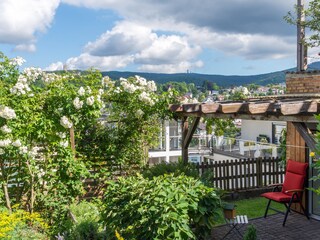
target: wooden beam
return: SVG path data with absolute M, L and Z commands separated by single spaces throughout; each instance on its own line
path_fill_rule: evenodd
M 219 108 L 219 112 L 226 113 L 235 113 L 242 112 L 246 111 L 247 105 L 246 103 L 242 102 L 233 102 L 231 103 L 221 103 Z
M 249 102 L 248 107 L 248 112 L 251 114 L 263 114 L 267 112 L 274 112 L 274 100 L 273 102 L 269 101 L 271 102 Z
M 183 112 L 183 109 L 181 104 L 172 104 L 170 105 L 169 106 L 169 110 L 173 112 Z
M 184 113 L 178 114 L 177 112 L 177 116 L 180 116 L 180 118 L 184 116 L 193 117 L 200 117 L 213 118 L 230 119 L 228 118 L 235 119 L 255 120 L 276 121 L 283 121 L 300 122 L 304 122 L 315 123 L 319 122 L 315 119 L 314 115 L 286 115 L 286 116 L 278 114 L 249 114 L 241 113 L 243 114 L 233 113 L 221 113 L 215 112 L 217 113 L 210 113 L 204 114 L 203 112 L 200 116 L 198 113 Z
M 281 105 L 281 113 L 284 115 L 293 115 L 305 113 L 310 113 L 314 114 L 317 113 L 318 109 L 318 102 L 314 101 L 300 101 L 298 102 L 282 102 Z
M 204 103 L 206 104 L 202 104 L 201 107 L 201 112 L 204 113 L 214 113 L 218 111 L 220 104 L 221 103 Z
M 183 104 L 183 111 L 188 113 L 191 112 L 200 112 L 200 104 L 198 103 L 194 103 L 196 104 Z
M 194 133 L 197 128 L 198 124 L 200 120 L 200 117 L 196 117 L 193 122 L 191 126 L 188 130 L 186 137 L 184 140 L 184 146 L 189 147 L 189 145 L 192 139 Z
M 293 122 L 293 126 L 294 125 L 296 129 L 304 140 L 311 151 L 315 151 L 316 147 L 316 142 L 314 138 L 312 136 L 305 123 L 301 122 Z

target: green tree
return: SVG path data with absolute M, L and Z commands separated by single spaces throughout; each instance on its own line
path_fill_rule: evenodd
M 316 47 L 320 46 L 320 23 L 319 25 L 320 19 L 320 1 L 318 0 L 311 0 L 309 4 L 308 8 L 304 10 L 305 17 L 305 21 L 300 22 L 297 18 L 298 7 L 296 6 L 294 12 L 288 12 L 288 14 L 283 18 L 289 23 L 295 25 L 300 24 L 310 30 L 311 34 L 310 36 L 306 38 L 305 43 L 307 46 L 312 47 Z

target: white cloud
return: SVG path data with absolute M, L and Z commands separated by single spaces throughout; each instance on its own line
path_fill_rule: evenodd
M 15 46 L 14 50 L 17 51 L 33 52 L 37 51 L 36 50 L 36 48 L 35 44 L 31 43 L 29 44 L 20 44 Z
M 96 41 L 87 43 L 84 51 L 96 56 L 110 56 L 125 55 L 139 51 L 144 48 L 151 44 L 154 38 L 156 38 L 156 34 L 152 33 L 151 29 L 131 22 L 124 21 L 119 23 L 110 31 L 108 31 L 100 36 Z
M 174 35 L 166 36 L 162 35 L 162 36 L 155 38 L 152 44 L 147 48 L 141 50 L 141 52 L 136 55 L 135 62 L 145 64 L 170 64 L 177 63 L 193 59 L 200 53 L 201 49 L 199 46 L 192 47 L 188 42 L 187 38 Z
M 130 64 L 136 64 L 138 69 L 153 72 L 178 72 L 182 71 L 184 72 L 188 69 L 202 66 L 202 62 L 196 59 L 198 55 L 201 51 L 201 47 L 197 45 L 193 45 L 188 42 L 188 38 L 176 35 L 165 35 L 163 34 L 159 36 L 149 28 L 132 22 L 123 21 L 117 23 L 114 28 L 101 35 L 96 41 L 90 42 L 85 46 L 84 51 L 80 56 L 69 58 L 66 62 L 67 69 L 86 69 L 93 67 L 104 71 L 124 68 Z M 57 66 L 54 64 L 47 69 L 52 69 Z
M 107 57 L 93 56 L 87 53 L 84 53 L 77 57 L 75 57 L 69 58 L 66 62 L 66 67 L 68 70 L 77 69 L 85 70 L 92 67 L 96 69 L 98 69 L 102 71 L 108 71 L 124 67 L 131 63 L 133 60 L 132 56 L 115 56 Z
M 43 70 L 47 71 L 57 71 L 62 70 L 64 69 L 64 65 L 63 63 L 59 61 L 60 62 L 56 62 L 51 64 Z
M 0 43 L 17 44 L 16 50 L 24 50 L 31 51 L 35 50 L 34 42 L 35 42 L 37 33 L 42 33 L 46 31 L 50 25 L 54 17 L 55 11 L 59 4 L 60 0 L 48 0 L 44 1 L 34 0 L 0 0 L 0 10 L 1 14 L 0 23 Z

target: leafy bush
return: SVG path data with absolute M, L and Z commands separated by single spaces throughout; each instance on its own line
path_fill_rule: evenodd
M 110 181 L 105 196 L 102 220 L 106 227 L 106 232 L 108 239 L 114 239 L 114 234 L 117 230 L 121 236 L 126 239 L 203 239 L 209 235 L 216 219 L 219 216 L 218 211 L 220 207 L 220 199 L 213 188 L 206 187 L 202 182 L 186 175 L 175 176 L 171 174 L 155 177 L 151 180 L 143 178 L 140 174 L 136 177 L 120 178 L 116 181 Z
M 99 224 L 100 218 L 100 213 L 98 208 L 94 202 L 83 201 L 77 204 L 72 204 L 69 209 L 69 220 L 63 223 L 67 231 L 62 234 L 64 239 L 68 239 L 83 240 L 90 239 L 94 240 L 103 239 L 102 232 L 102 226 L 100 222 Z
M 152 179 L 153 177 L 160 176 L 166 174 L 173 174 L 174 176 L 178 176 L 184 174 L 184 175 L 196 178 L 200 177 L 199 176 L 199 172 L 195 164 L 190 163 L 188 164 L 184 164 L 184 163 L 180 161 L 178 162 L 174 162 L 168 163 L 164 162 L 148 167 L 143 170 L 142 174 L 145 178 Z
M 160 176 L 166 174 L 172 174 L 175 176 L 183 175 L 195 178 L 200 180 L 207 186 L 212 187 L 213 185 L 212 176 L 213 178 L 213 172 L 207 171 L 206 171 L 201 175 L 200 176 L 199 171 L 196 164 L 192 163 L 185 164 L 181 161 L 177 162 L 173 162 L 169 163 L 163 162 L 146 168 L 142 171 L 142 175 L 146 178 L 151 179 L 154 177 Z
M 5 208 L 0 208 L 0 239 L 49 239 L 45 232 L 48 230 L 48 226 L 38 213 L 31 213 L 21 210 L 15 210 L 12 214 Z

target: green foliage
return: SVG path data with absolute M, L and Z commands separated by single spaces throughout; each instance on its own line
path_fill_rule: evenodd
M 298 8 L 298 6 L 295 7 L 295 11 L 293 12 L 288 12 L 288 13 L 284 18 L 287 22 L 293 25 L 301 24 L 301 26 L 303 26 L 310 30 L 312 34 L 305 40 L 305 44 L 310 47 L 316 47 L 320 46 L 320 24 L 319 26 L 320 16 L 319 12 L 320 10 L 320 4 L 319 0 L 313 0 L 308 3 L 308 8 L 303 10 Z M 305 21 L 299 21 L 296 16 L 299 11 L 303 11 L 305 16 Z
M 172 162 L 168 163 L 164 162 L 145 168 L 142 172 L 143 177 L 147 178 L 151 180 L 154 176 L 155 177 L 167 174 L 172 174 L 175 176 L 184 175 L 195 178 L 199 178 L 199 172 L 195 164 L 190 163 L 186 164 L 185 164 L 181 161 L 177 162 Z
M 213 187 L 213 172 L 209 171 L 205 171 L 202 175 L 199 174 L 199 170 L 196 164 L 192 163 L 190 163 L 186 164 L 181 161 L 177 161 L 179 162 L 173 162 L 167 163 L 163 162 L 152 166 L 151 167 L 147 167 L 142 170 L 142 174 L 144 178 L 147 178 L 151 180 L 154 177 L 156 177 L 167 174 L 171 174 L 174 176 L 184 175 L 198 179 L 205 185 L 209 187 Z
M 286 138 L 287 132 L 285 128 L 281 131 L 280 146 L 280 156 L 282 168 L 283 166 L 285 169 L 286 163 L 286 149 L 287 151 L 286 144 Z
M 313 181 L 320 181 L 320 163 L 319 159 L 320 153 L 320 115 L 317 115 L 315 116 L 318 122 L 317 127 L 317 131 L 315 135 L 316 143 L 315 156 L 316 160 L 314 164 L 313 163 L 313 167 L 317 172 L 318 173 L 314 176 L 312 178 Z M 320 187 L 319 187 L 315 189 L 310 189 L 313 191 L 317 194 L 320 195 Z
M 115 82 L 107 77 L 103 78 L 98 71 L 48 73 L 35 68 L 18 69 L 24 60 L 20 58 L 10 59 L 0 53 L 0 187 L 0 201 L 5 203 L 9 211 L 16 202 L 31 212 L 40 211 L 54 225 L 52 232 L 64 231 L 63 220 L 67 218 L 69 205 L 78 197 L 84 193 L 82 179 L 87 177 L 89 173 L 87 169 L 100 169 L 94 177 L 108 179 L 117 166 L 127 173 L 134 167 L 143 164 L 146 160 L 148 149 L 155 141 L 159 126 L 158 122 L 160 118 L 171 117 L 167 106 L 170 102 L 174 102 L 176 92 L 172 91 L 162 94 L 157 94 L 155 83 L 137 76 Z M 76 149 L 71 149 L 71 143 L 73 134 L 75 139 Z M 101 109 L 105 109 L 103 121 L 99 120 L 102 113 Z M 100 167 L 102 163 L 107 168 Z
M 69 240 L 83 240 L 90 239 L 94 240 L 103 239 L 103 232 L 102 225 L 100 222 L 100 213 L 97 204 L 101 204 L 100 200 L 96 203 L 92 202 L 81 201 L 80 203 L 76 204 L 72 204 L 69 209 L 69 219 L 63 224 L 67 226 L 66 230 L 63 235 L 64 239 Z
M 46 222 L 41 218 L 39 213 L 30 213 L 19 209 L 15 209 L 11 214 L 6 208 L 0 208 L 0 239 L 49 239 L 46 233 L 48 226 Z
M 257 238 L 257 233 L 256 229 L 254 225 L 250 224 L 247 228 L 243 239 L 246 240 L 256 240 Z
M 103 221 L 106 227 L 106 233 L 110 240 L 114 237 L 114 232 L 118 231 L 121 236 L 125 239 L 202 239 L 209 236 L 218 214 L 217 212 L 220 206 L 220 199 L 216 194 L 214 189 L 206 187 L 199 181 L 187 176 L 181 175 L 176 177 L 172 174 L 155 177 L 152 180 L 146 179 L 141 176 L 125 178 L 119 178 L 117 182 L 109 182 L 104 201 Z
M 223 119 L 211 118 L 207 118 L 203 120 L 206 124 L 206 129 L 208 134 L 211 134 L 213 131 L 216 136 L 218 136 L 235 137 L 237 133 L 239 130 L 235 125 L 232 119 Z

